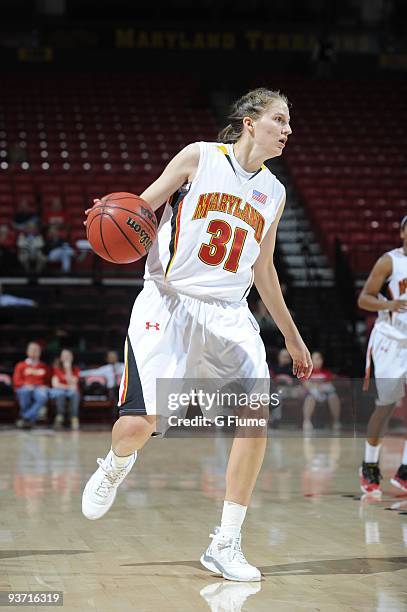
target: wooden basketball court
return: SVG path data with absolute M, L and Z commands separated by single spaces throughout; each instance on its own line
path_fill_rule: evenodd
M 140 454 L 131 474 L 121 486 L 114 506 L 105 517 L 92 523 L 81 515 L 81 496 L 84 483 L 96 468 L 96 458 L 104 456 L 109 448 L 110 432 L 61 432 L 4 430 L 0 432 L 1 492 L 0 536 L 0 591 L 64 591 L 64 607 L 64 611 L 131 612 L 266 611 L 370 611 L 391 612 L 407 610 L 407 496 L 397 492 L 387 481 L 399 465 L 402 439 L 387 438 L 382 452 L 385 494 L 379 502 L 360 498 L 357 474 L 363 447 L 363 439 L 291 436 L 278 432 L 269 441 L 267 455 L 244 526 L 243 549 L 249 562 L 256 564 L 264 574 L 261 583 L 233 583 L 213 575 L 200 566 L 199 557 L 208 544 L 209 534 L 219 519 L 223 496 L 223 478 L 230 440 L 201 438 L 153 439 Z

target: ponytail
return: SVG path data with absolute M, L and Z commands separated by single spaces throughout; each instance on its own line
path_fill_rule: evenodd
M 241 135 L 242 129 L 238 131 L 234 128 L 232 124 L 229 124 L 219 132 L 218 137 L 218 141 L 220 142 L 227 143 L 231 143 L 236 142 L 240 136 Z

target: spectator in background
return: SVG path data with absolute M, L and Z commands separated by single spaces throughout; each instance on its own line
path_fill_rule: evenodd
M 78 417 L 80 400 L 79 383 L 80 370 L 77 366 L 73 365 L 73 352 L 67 349 L 63 349 L 59 357 L 56 361 L 53 367 L 51 382 L 52 386 L 50 396 L 55 400 L 56 406 L 56 414 L 54 424 L 54 429 L 61 429 L 63 425 L 65 412 L 66 403 L 68 402 L 69 406 L 70 421 L 72 430 L 79 430 L 79 421 Z
M 68 229 L 68 217 L 66 212 L 63 208 L 62 202 L 60 196 L 54 196 L 52 200 L 49 208 L 45 210 L 42 220 L 43 220 L 43 225 L 49 228 L 50 226 L 56 227 L 60 229 Z
M 270 372 L 274 381 L 278 382 L 278 383 L 291 386 L 294 383 L 292 382 L 297 380 L 292 371 L 292 360 L 290 355 L 286 349 L 281 349 L 278 354 L 278 360 L 277 365 L 270 369 Z
M 22 231 L 26 229 L 28 225 L 32 225 L 33 223 L 38 224 L 38 217 L 36 212 L 25 198 L 22 198 L 18 204 L 16 211 L 13 218 L 13 225 L 16 230 Z
M 69 244 L 67 240 L 64 236 L 64 231 L 57 225 L 50 225 L 48 229 L 44 250 L 49 262 L 61 262 L 61 269 L 63 273 L 70 273 L 71 269 L 71 262 L 75 252 L 73 248 Z
M 0 307 L 36 307 L 37 304 L 33 299 L 23 298 L 9 294 L 3 293 L 3 287 L 0 282 Z
M 49 369 L 47 365 L 40 361 L 41 353 L 41 348 L 39 344 L 35 342 L 30 342 L 26 349 L 27 359 L 16 364 L 13 375 L 13 385 L 19 402 L 21 419 L 17 421 L 18 428 L 30 429 L 36 422 L 39 411 L 46 403 L 48 399 Z
M 41 272 L 46 262 L 46 256 L 43 251 L 44 245 L 44 240 L 38 229 L 36 222 L 32 222 L 27 224 L 24 232 L 20 233 L 17 240 L 18 258 L 26 273 L 30 274 L 33 271 L 38 274 Z
M 314 352 L 311 356 L 313 364 L 313 370 L 309 380 L 303 383 L 308 392 L 303 405 L 303 428 L 304 432 L 309 432 L 313 430 L 313 427 L 311 419 L 315 409 L 316 404 L 327 401 L 333 420 L 333 429 L 337 431 L 341 428 L 340 419 L 340 414 L 341 408 L 339 399 L 332 381 L 334 377 L 333 373 L 329 370 L 323 367 L 323 355 L 319 352 Z
M 118 394 L 121 378 L 124 371 L 124 363 L 120 362 L 119 360 L 117 351 L 109 350 L 106 355 L 106 364 L 97 368 L 82 370 L 81 375 L 82 378 L 89 376 L 103 376 L 106 380 L 106 385 L 109 391 L 110 399 L 116 399 Z
M 8 271 L 14 266 L 16 262 L 15 249 L 16 241 L 15 232 L 6 224 L 0 224 L 0 269 L 3 271 Z
M 282 402 L 286 399 L 294 399 L 301 400 L 304 396 L 304 391 L 302 386 L 294 375 L 292 370 L 293 366 L 291 357 L 286 349 L 281 349 L 278 354 L 276 366 L 270 368 L 270 374 L 272 381 L 277 387 L 280 398 L 280 402 L 278 406 L 271 411 L 271 422 L 273 427 L 278 427 L 278 422 L 282 417 Z

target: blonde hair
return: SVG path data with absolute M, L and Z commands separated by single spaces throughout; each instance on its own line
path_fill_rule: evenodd
M 230 113 L 228 117 L 230 123 L 218 133 L 218 142 L 230 143 L 235 142 L 239 139 L 243 132 L 243 118 L 248 116 L 255 120 L 260 118 L 270 104 L 276 100 L 281 100 L 288 105 L 288 100 L 286 96 L 278 91 L 271 90 L 264 88 L 258 88 L 248 92 L 240 98 L 232 105 Z

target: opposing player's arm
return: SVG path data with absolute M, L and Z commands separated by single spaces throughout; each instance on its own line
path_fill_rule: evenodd
M 312 363 L 310 355 L 292 318 L 285 303 L 281 290 L 280 284 L 273 260 L 276 239 L 277 227 L 285 206 L 285 197 L 279 208 L 278 213 L 261 243 L 260 252 L 254 266 L 254 283 L 264 304 L 278 327 L 285 338 L 286 346 L 293 360 L 293 372 L 299 378 L 308 378 L 312 371 Z
M 358 306 L 362 309 L 375 312 L 381 310 L 388 310 L 396 312 L 407 311 L 407 301 L 403 300 L 396 300 L 386 301 L 379 299 L 378 295 L 383 285 L 392 273 L 392 258 L 386 253 L 377 261 L 372 270 L 363 287 L 358 299 Z

